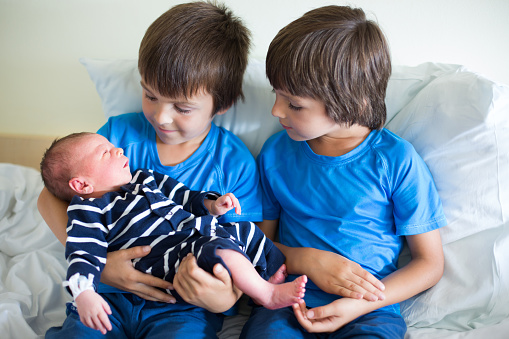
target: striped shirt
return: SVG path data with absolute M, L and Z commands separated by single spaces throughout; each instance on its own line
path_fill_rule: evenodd
M 279 252 L 273 265 L 267 267 L 266 254 L 273 253 L 278 250 L 253 223 L 245 222 L 218 224 L 217 219 L 208 212 L 203 203 L 204 199 L 217 199 L 220 195 L 214 192 L 192 191 L 181 183 L 165 175 L 149 170 L 137 170 L 129 184 L 123 186 L 120 191 L 107 193 L 100 198 L 85 199 L 75 195 L 68 208 L 67 242 L 65 255 L 69 264 L 67 279 L 77 273 L 84 276 L 94 274 L 94 286 L 99 285 L 100 275 L 106 262 L 107 252 L 148 244 L 152 249 L 149 255 L 133 260 L 133 266 L 141 271 L 172 281 L 181 259 L 191 251 L 197 258 L 199 265 L 212 266 L 218 262 L 224 264 L 215 253 L 215 248 L 225 248 L 232 249 L 244 254 L 262 272 L 266 271 L 266 278 L 270 277 L 284 261 L 284 256 Z M 203 251 L 204 245 L 211 246 L 207 251 Z

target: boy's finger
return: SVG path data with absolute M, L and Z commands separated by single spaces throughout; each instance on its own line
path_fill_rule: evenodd
M 126 258 L 130 260 L 139 258 L 144 257 L 149 254 L 151 250 L 151 246 L 137 246 L 128 249 L 120 250 L 117 252 L 121 252 Z

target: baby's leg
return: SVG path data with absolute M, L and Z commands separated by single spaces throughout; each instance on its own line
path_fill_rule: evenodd
M 269 309 L 275 309 L 290 306 L 296 303 L 302 302 L 304 296 L 307 277 L 304 275 L 291 282 L 280 284 L 275 284 L 267 281 L 260 277 L 260 276 L 249 260 L 241 254 L 233 250 L 223 249 L 218 249 L 216 252 L 223 260 L 231 272 L 234 284 L 242 291 L 251 297 L 257 303 Z M 272 281 L 280 281 L 281 277 L 277 276 Z

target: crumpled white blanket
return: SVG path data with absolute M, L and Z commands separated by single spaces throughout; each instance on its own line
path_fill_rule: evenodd
M 61 324 L 65 318 L 65 303 L 71 299 L 70 295 L 62 288 L 62 281 L 65 276 L 67 264 L 64 257 L 64 248 L 59 242 L 44 222 L 37 210 L 36 204 L 38 196 L 43 186 L 39 172 L 30 168 L 9 164 L 0 164 L 0 323 L 0 338 L 42 338 L 49 327 Z

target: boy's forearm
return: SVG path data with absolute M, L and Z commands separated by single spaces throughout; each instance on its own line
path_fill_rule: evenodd
M 40 213 L 43 218 L 51 230 L 55 235 L 60 242 L 65 246 L 66 241 L 67 237 L 66 229 L 67 225 L 67 211 L 68 203 L 57 198 L 53 195 L 44 187 L 40 194 L 37 202 L 37 206 Z
M 444 265 L 443 264 L 443 259 L 435 261 L 430 258 L 415 258 L 405 266 L 382 280 L 386 287 L 387 304 L 392 304 L 401 302 L 410 298 L 434 286 L 439 281 L 443 274 Z
M 434 286 L 441 278 L 443 271 L 443 265 L 439 263 L 435 263 L 428 259 L 418 259 L 411 260 L 409 264 L 393 273 L 382 280 L 386 288 L 384 292 L 386 299 L 373 302 L 363 300 L 349 299 L 348 301 L 356 306 L 349 310 L 351 311 L 352 320 L 360 316 L 371 312 L 382 307 L 402 302 Z
M 305 274 L 310 274 L 306 264 L 306 260 L 313 257 L 310 255 L 306 255 L 306 252 L 314 250 L 311 248 L 307 248 L 289 247 L 280 243 L 274 242 L 274 243 L 281 251 L 285 255 L 286 259 L 285 263 L 286 265 L 288 274 L 300 275 Z

